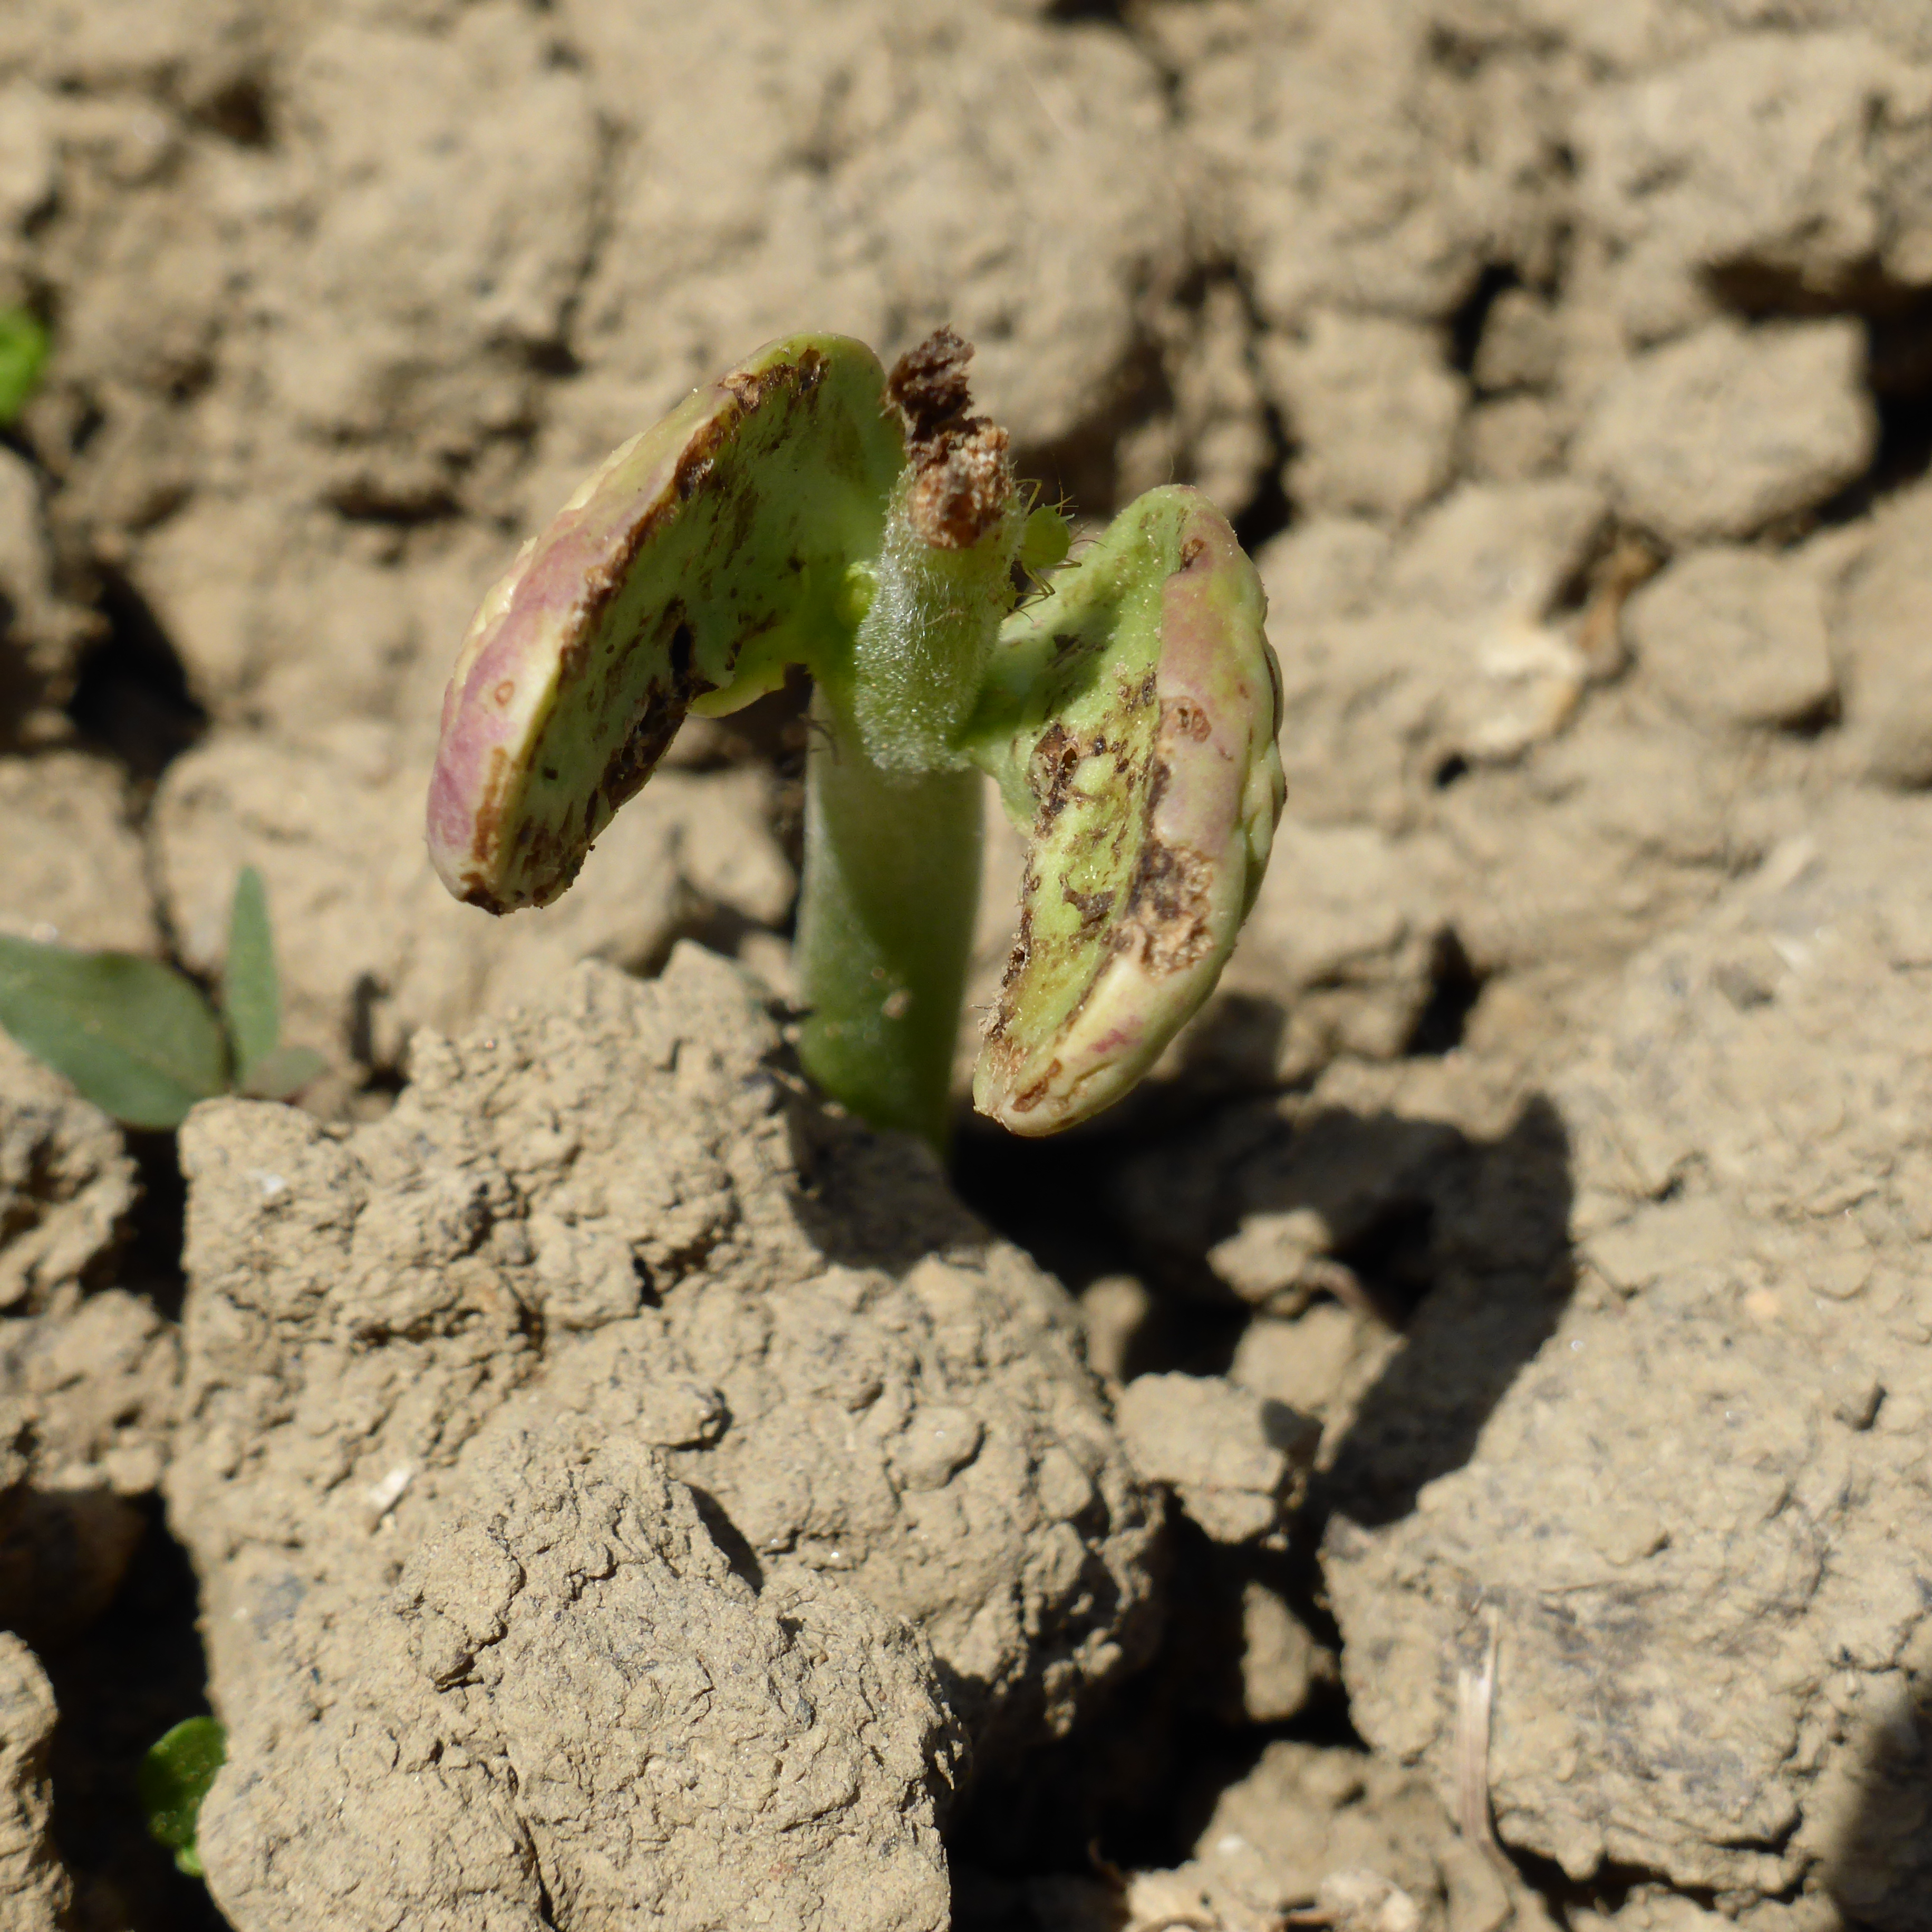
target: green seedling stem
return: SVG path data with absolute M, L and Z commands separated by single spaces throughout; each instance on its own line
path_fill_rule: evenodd
M 979 895 L 982 830 L 980 780 L 970 770 L 908 775 L 881 770 L 855 732 L 832 727 L 818 734 L 808 756 L 805 866 L 797 931 L 796 970 L 808 1010 L 801 1030 L 800 1057 L 822 1088 L 874 1124 L 913 1130 L 939 1144 L 944 1136 L 953 1052 Z M 814 722 L 829 723 L 822 700 Z
M 1066 565 L 1067 526 L 1016 485 L 1004 430 L 969 410 L 966 344 L 942 329 L 886 372 L 864 346 L 841 337 L 794 337 L 763 350 L 608 458 L 484 598 L 448 687 L 428 815 L 431 858 L 458 897 L 496 914 L 548 903 L 567 887 L 615 810 L 645 782 L 685 716 L 736 710 L 802 665 L 814 679 L 797 956 L 802 1062 L 827 1093 L 868 1120 L 943 1142 L 980 877 L 981 771 L 1030 841 L 1019 934 L 974 1084 L 978 1106 L 1019 1133 L 1052 1132 L 1110 1104 L 1138 1080 L 1214 985 L 1258 887 L 1283 793 L 1274 741 L 1280 700 L 1258 580 L 1223 519 L 1196 492 L 1170 487 L 1138 500 L 1077 564 Z M 1055 572 L 1042 597 L 1015 608 L 1019 580 Z

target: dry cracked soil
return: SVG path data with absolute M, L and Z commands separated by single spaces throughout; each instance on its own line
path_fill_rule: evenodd
M 0 1037 L 0 1932 L 1921 1932 L 1932 1924 L 1932 19 L 1918 0 L 9 0 L 0 9 L 0 300 L 49 326 L 46 376 L 0 444 L 0 931 L 219 969 L 237 869 L 262 872 L 281 942 L 287 1034 L 327 1063 L 301 1106 L 206 1102 L 177 1136 L 124 1131 Z M 893 356 L 944 322 L 975 341 L 976 397 L 1089 527 L 1153 483 L 1198 483 L 1257 556 L 1283 677 L 1288 806 L 1264 890 L 1222 986 L 1137 1096 L 1062 1142 L 1018 1144 L 962 1116 L 950 1171 L 817 1101 L 787 1044 L 803 730 L 798 691 L 686 732 L 558 906 L 494 923 L 435 886 L 418 830 L 442 680 L 480 592 L 592 460 L 758 343 L 803 327 L 849 332 Z M 192 1879 L 146 1836 L 134 1768 L 170 1724 L 209 1710 L 229 1734 Z M 990 839 L 974 1000 L 988 1000 L 1010 938 L 1021 854 Z

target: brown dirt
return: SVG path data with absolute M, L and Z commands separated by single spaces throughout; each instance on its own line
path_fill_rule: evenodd
M 236 868 L 261 867 L 282 938 L 290 1033 L 329 1060 L 306 1113 L 224 1105 L 172 1144 L 125 1135 L 0 1042 L 0 1928 L 143 1932 L 225 1922 L 140 1834 L 131 1775 L 142 1743 L 212 1694 L 238 1754 L 210 1820 L 216 1898 L 237 1928 L 358 1922 L 303 1889 L 356 1873 L 369 1923 L 688 1925 L 944 1923 L 1002 1932 L 1324 1923 L 1376 1931 L 1906 1932 L 1932 1922 L 1932 1554 L 1921 1441 L 1932 1378 L 1923 1198 L 1932 759 L 1932 30 L 1916 0 L 868 0 L 691 8 L 634 0 L 16 0 L 0 10 L 0 295 L 51 323 L 51 372 L 0 458 L 0 930 L 160 953 L 212 974 Z M 1090 519 L 1170 477 L 1214 495 L 1258 556 L 1282 673 L 1288 808 L 1260 902 L 1220 990 L 1141 1094 L 1072 1139 L 1020 1148 L 963 1125 L 954 1184 L 792 1096 L 776 1023 L 696 939 L 783 993 L 796 858 L 797 694 L 687 734 L 558 906 L 493 923 L 439 892 L 418 829 L 442 680 L 476 598 L 594 460 L 764 339 L 805 326 L 850 330 L 893 358 L 944 323 L 976 344 L 974 390 L 1030 475 Z M 995 832 L 974 997 L 997 997 L 1022 859 Z M 626 1630 L 668 1630 L 657 1694 Z M 707 1656 L 743 1694 L 699 1696 Z

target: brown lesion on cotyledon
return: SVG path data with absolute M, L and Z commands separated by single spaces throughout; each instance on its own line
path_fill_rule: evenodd
M 1036 742 L 1029 763 L 1028 778 L 1036 800 L 1036 816 L 1033 834 L 1036 841 L 1048 835 L 1066 804 L 1082 756 L 1077 740 L 1065 726 L 1057 721 L 1049 725 Z
M 637 722 L 610 755 L 594 790 L 607 814 L 613 814 L 640 790 L 671 741 L 682 722 L 685 706 L 671 704 L 664 687 L 655 682 L 648 689 Z
M 1079 920 L 1077 941 L 1083 944 L 1092 940 L 1106 922 L 1114 904 L 1114 894 L 1109 890 L 1082 892 L 1069 883 L 1062 885 L 1062 898 L 1076 910 Z
M 740 433 L 746 418 L 772 400 L 787 394 L 808 398 L 816 393 L 825 375 L 824 358 L 815 350 L 806 350 L 795 362 L 780 362 L 759 373 L 737 372 L 723 378 L 720 385 L 732 399 L 695 429 L 680 453 L 669 483 L 625 531 L 622 542 L 610 554 L 586 570 L 580 610 L 581 626 L 586 634 L 601 621 L 610 602 L 620 593 L 640 552 L 682 506 L 691 499 L 710 477 L 719 458 Z
M 1211 951 L 1214 941 L 1210 918 L 1214 868 L 1211 860 L 1189 848 L 1165 845 L 1150 834 L 1141 853 L 1112 942 L 1112 952 L 1133 952 L 1144 969 L 1162 977 L 1191 967 Z
M 1036 742 L 1028 770 L 1037 810 L 1022 895 L 1022 928 L 1003 978 L 1000 999 L 986 1028 L 988 1046 L 1007 1051 L 1019 985 L 1033 957 L 1032 910 L 1042 883 L 1035 861 L 1071 800 L 1080 795 L 1076 779 L 1086 759 L 1104 760 L 1113 774 L 1139 792 L 1139 809 L 1114 823 L 1106 842 L 1116 866 L 1132 862 L 1124 887 L 1083 892 L 1069 880 L 1060 884 L 1060 896 L 1078 914 L 1078 929 L 1064 942 L 1070 946 L 1098 945 L 1084 986 L 1061 1021 L 1066 1025 L 1086 1006 L 1108 962 L 1124 953 L 1132 956 L 1144 971 L 1160 977 L 1186 969 L 1211 951 L 1214 862 L 1200 853 L 1162 841 L 1154 820 L 1174 776 L 1172 754 L 1211 736 L 1212 722 L 1204 706 L 1190 698 L 1160 700 L 1157 670 L 1153 668 L 1118 689 L 1120 725 L 1082 740 L 1056 720 Z M 1124 722 L 1135 712 L 1160 705 L 1154 743 L 1142 751 Z M 1043 1097 L 1059 1069 L 1054 1068 L 1010 1104 L 1022 1112 Z M 1183 547 L 1181 568 L 1190 566 L 1208 548 L 1198 542 Z
M 1184 698 L 1165 703 L 1138 820 L 1139 848 L 1124 890 L 1080 891 L 1068 881 L 1060 884 L 1061 897 L 1078 915 L 1078 930 L 1066 943 L 1077 946 L 1101 942 L 1079 992 L 1061 1018 L 1062 1031 L 1084 1010 L 1110 961 L 1125 954 L 1149 976 L 1163 978 L 1192 967 L 1211 952 L 1216 942 L 1212 920 L 1216 860 L 1189 847 L 1164 842 L 1154 824 L 1159 806 L 1174 776 L 1168 750 L 1179 741 L 1199 744 L 1211 734 L 1211 722 L 1202 706 Z M 1033 956 L 1032 910 L 1042 880 L 1030 854 L 1023 889 L 1021 932 L 1003 978 L 1000 998 L 985 1030 L 988 1049 L 1008 1058 L 1018 986 Z M 1080 759 L 1080 748 L 1069 734 L 1048 742 L 1054 726 L 1042 736 L 1033 768 L 1041 811 L 1035 829 L 1036 847 L 1058 815 Z M 1008 1103 L 1014 1112 L 1026 1112 L 1046 1097 L 1060 1070 L 1056 1058 L 1043 1075 Z M 1126 824 L 1116 829 L 1112 848 L 1119 858 L 1130 828 Z
M 1031 956 L 1033 907 L 1039 884 L 1038 875 L 1029 858 L 1022 880 L 1020 926 L 1002 976 L 1000 998 L 988 1016 L 982 1032 L 990 1046 L 996 1046 L 1004 1041 L 1014 1015 L 1012 991 L 1024 974 Z
M 568 638 L 560 650 L 556 682 L 560 688 L 569 688 L 586 675 L 594 650 L 593 637 L 588 631 L 580 631 Z
M 470 850 L 476 866 L 466 876 L 464 902 L 500 914 L 522 905 L 550 904 L 573 882 L 588 853 L 595 831 L 643 786 L 668 747 L 694 698 L 716 687 L 694 668 L 695 636 L 682 602 L 675 601 L 662 614 L 652 648 L 662 645 L 664 669 L 646 686 L 631 727 L 608 759 L 596 782 L 580 797 L 526 798 L 510 844 L 516 886 L 507 898 L 490 889 L 484 880 L 506 872 L 499 846 L 512 773 L 510 754 L 502 746 L 494 750 L 482 805 L 476 817 Z M 558 767 L 551 764 L 538 767 L 544 778 L 554 783 Z M 607 682 L 616 665 L 607 662 Z
M 462 874 L 464 888 L 460 901 L 496 914 L 509 910 L 485 884 L 502 823 L 510 777 L 511 756 L 507 748 L 500 745 L 492 748 L 479 800 L 472 819 L 469 856 L 472 864 Z
M 661 639 L 665 670 L 648 683 L 630 730 L 611 754 L 593 790 L 593 797 L 601 802 L 605 820 L 643 786 L 677 731 L 694 698 L 717 687 L 694 669 L 695 634 L 682 602 L 674 599 L 660 614 L 656 637 L 647 648 L 655 649 Z
M 537 903 L 547 903 L 573 881 L 587 848 L 587 841 L 572 833 L 567 816 L 562 826 L 550 826 L 536 819 L 526 819 L 519 827 L 513 843 L 522 869 L 545 880 L 545 888 L 534 896 Z
M 1211 735 L 1212 723 L 1204 709 L 1190 699 L 1182 698 L 1169 700 L 1163 705 L 1160 730 L 1162 738 L 1185 737 L 1196 743 L 1203 742 Z
M 761 371 L 734 371 L 721 380 L 721 386 L 727 389 L 742 410 L 748 413 L 760 406 L 773 391 L 788 391 L 806 398 L 814 394 L 823 380 L 826 367 L 824 355 L 816 348 L 806 348 L 795 363 L 778 363 Z
M 1014 485 L 1006 432 L 988 418 L 972 415 L 966 368 L 974 351 L 950 328 L 941 327 L 899 358 L 886 380 L 886 400 L 898 411 L 905 433 L 910 483 L 907 505 L 908 518 L 921 538 L 936 549 L 968 549 L 1001 524 L 1011 502 Z
M 1046 1098 L 1062 1071 L 1062 1062 L 1055 1056 L 1038 1078 L 1022 1092 L 1015 1096 L 1008 1104 L 1010 1111 L 1016 1114 L 1028 1112 Z
M 1154 824 L 1155 815 L 1174 775 L 1169 751 L 1183 743 L 1202 745 L 1212 735 L 1212 721 L 1204 707 L 1189 698 L 1164 701 L 1144 808 L 1142 844 L 1112 941 L 1112 950 L 1135 952 L 1145 970 L 1164 976 L 1192 966 L 1212 951 L 1215 941 L 1211 917 L 1216 861 L 1192 848 L 1163 842 Z

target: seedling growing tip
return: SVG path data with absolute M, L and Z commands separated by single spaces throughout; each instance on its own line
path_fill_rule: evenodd
M 980 772 L 989 772 L 1029 845 L 1018 934 L 974 1084 L 978 1108 L 1019 1134 L 1045 1135 L 1090 1117 L 1129 1090 L 1212 988 L 1258 890 L 1284 793 L 1276 748 L 1280 692 L 1258 578 L 1223 518 L 1196 491 L 1172 486 L 1142 496 L 1074 563 L 1064 521 L 1016 483 L 1004 430 L 970 411 L 964 343 L 941 329 L 886 372 L 864 345 L 838 336 L 796 336 L 764 349 L 608 458 L 484 599 L 448 686 L 428 815 L 430 852 L 452 892 L 494 913 L 547 903 L 566 889 L 616 809 L 644 783 L 686 716 L 734 711 L 803 666 L 815 680 L 797 950 L 804 1064 L 829 1094 L 870 1120 L 944 1140 L 951 1062 L 974 921 L 981 842 Z M 1051 578 L 1043 594 L 1016 608 L 1021 578 Z
M 204 1876 L 196 1840 L 200 1810 L 225 1760 L 226 1735 L 218 1720 L 204 1715 L 190 1718 L 176 1725 L 146 1753 L 137 1771 L 137 1792 L 152 1838 L 172 1852 L 177 1868 L 187 1876 Z
M 40 384 L 51 349 L 46 330 L 31 314 L 20 308 L 0 308 L 0 428 L 11 427 Z

